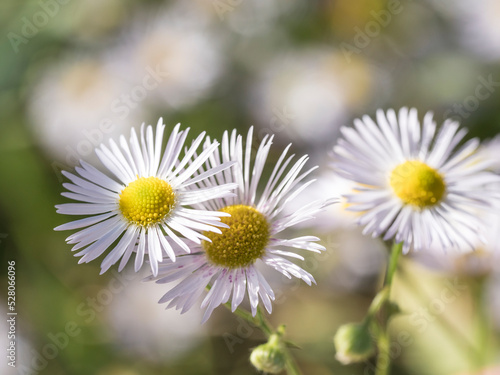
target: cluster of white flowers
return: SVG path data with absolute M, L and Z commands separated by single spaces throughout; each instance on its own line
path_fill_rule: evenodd
M 303 156 L 290 166 L 293 156 L 287 156 L 290 145 L 282 152 L 269 179 L 261 178 L 272 143 L 272 137 L 265 137 L 258 147 L 252 166 L 252 148 L 253 128 L 250 129 L 246 141 L 235 131 L 224 134 L 219 154 L 219 144 L 201 133 L 181 157 L 189 129 L 181 130 L 178 125 L 172 130 L 164 151 L 162 146 L 165 127 L 161 118 L 154 133 L 152 126 L 142 126 L 139 137 L 133 129 L 128 143 L 122 135 L 118 144 L 112 140 L 96 149 L 96 155 L 113 176 L 108 176 L 84 161 L 76 168 L 75 173 L 63 172 L 71 182 L 62 184 L 69 191 L 61 194 L 79 202 L 57 205 L 58 213 L 70 215 L 91 215 L 62 225 L 55 230 L 80 230 L 67 238 L 82 263 L 94 260 L 111 248 L 101 264 L 102 273 L 120 260 L 119 271 L 123 269 L 133 254 L 135 254 L 135 270 L 139 272 L 147 255 L 154 280 L 160 283 L 182 280 L 160 300 L 183 311 L 188 310 L 206 289 L 210 289 L 202 304 L 206 308 L 205 321 L 217 306 L 228 301 L 232 294 L 232 308 L 236 309 L 247 293 L 254 316 L 260 299 L 270 313 L 275 295 L 256 265 L 261 262 L 288 277 L 295 276 L 310 285 L 315 282 L 313 276 L 294 263 L 289 258 L 305 259 L 285 248 L 296 248 L 319 252 L 326 249 L 315 242 L 320 238 L 309 236 L 283 238 L 279 235 L 287 228 L 311 218 L 332 201 L 315 201 L 287 215 L 282 214 L 283 207 L 314 181 L 303 182 L 314 169 L 302 170 L 309 157 Z M 201 153 L 196 153 L 205 139 Z
M 264 172 L 274 137 L 266 136 L 255 146 L 251 127 L 246 138 L 234 131 L 224 133 L 221 144 L 202 133 L 188 147 L 184 147 L 189 129 L 181 130 L 179 125 L 173 128 L 164 147 L 165 126 L 160 118 L 155 132 L 152 126 L 142 126 L 139 135 L 132 129 L 129 142 L 122 135 L 118 144 L 112 140 L 96 149 L 96 154 L 112 177 L 81 160 L 74 173 L 63 173 L 72 182 L 63 184 L 67 191 L 62 195 L 79 202 L 57 205 L 58 213 L 86 217 L 58 226 L 57 230 L 80 230 L 67 238 L 82 263 L 91 261 L 108 252 L 101 264 L 102 273 L 118 262 L 120 272 L 131 258 L 135 256 L 135 271 L 139 271 L 147 258 L 152 274 L 148 279 L 171 287 L 160 301 L 185 313 L 207 292 L 200 306 L 205 309 L 204 322 L 217 306 L 228 303 L 234 311 L 247 296 L 254 316 L 260 302 L 270 314 L 275 294 L 258 267 L 267 266 L 290 278 L 294 276 L 310 285 L 315 282 L 312 275 L 289 259 L 305 259 L 289 249 L 295 248 L 318 252 L 325 250 L 317 237 L 306 235 L 292 239 L 281 235 L 285 230 L 313 218 L 337 198 L 306 201 L 291 211 L 284 208 L 315 181 L 307 178 L 315 168 L 304 169 L 308 156 L 303 156 L 292 162 L 294 155 L 289 155 L 290 145 L 280 154 L 269 175 Z M 358 223 L 364 227 L 364 232 L 403 244 L 403 252 L 440 247 L 446 249 L 475 249 L 485 227 L 480 214 L 496 207 L 492 202 L 498 202 L 498 192 L 488 186 L 498 184 L 499 178 L 492 167 L 493 159 L 479 149 L 479 140 L 473 139 L 461 144 L 466 132 L 456 122 L 446 121 L 438 131 L 431 113 L 426 114 L 421 125 L 415 109 L 402 108 L 398 113 L 392 110 L 377 112 L 377 122 L 366 116 L 354 122 L 354 128 L 341 128 L 343 136 L 334 148 L 333 167 L 336 173 L 351 182 L 351 193 L 345 196 L 348 209 L 357 212 Z

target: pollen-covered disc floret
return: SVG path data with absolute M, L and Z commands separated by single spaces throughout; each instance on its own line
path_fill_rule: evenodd
M 356 184 L 353 194 L 346 195 L 349 210 L 359 212 L 358 223 L 364 227 L 364 233 L 374 236 L 383 235 L 384 240 L 394 239 L 398 243 L 403 242 L 403 251 L 440 248 L 447 249 L 472 250 L 481 238 L 484 226 L 480 219 L 482 211 L 489 209 L 498 199 L 487 186 L 498 182 L 499 178 L 489 171 L 490 162 L 477 152 L 479 141 L 474 138 L 461 144 L 466 132 L 457 122 L 446 120 L 438 131 L 431 112 L 427 113 L 421 125 L 416 109 L 403 108 L 398 112 L 377 110 L 376 122 L 368 116 L 355 120 L 353 128 L 342 127 L 342 136 L 334 148 L 334 169 L 341 176 Z
M 222 234 L 208 233 L 204 233 L 212 242 L 203 241 L 202 244 L 208 258 L 213 264 L 231 269 L 248 266 L 264 255 L 266 247 L 269 241 L 270 230 L 269 225 L 264 215 L 252 207 L 245 205 L 232 205 L 221 209 L 220 211 L 230 214 L 230 217 L 224 217 L 220 220 L 230 227 L 221 229 Z
M 165 126 L 160 118 L 154 135 L 152 126 L 141 126 L 140 137 L 133 128 L 128 142 L 122 135 L 118 144 L 112 140 L 96 149 L 96 154 L 108 171 L 109 176 L 82 160 L 73 173 L 61 172 L 72 182 L 62 184 L 68 191 L 61 194 L 66 197 L 77 201 L 56 206 L 58 213 L 70 215 L 84 215 L 84 218 L 61 225 L 55 230 L 80 230 L 67 238 L 67 242 L 74 245 L 72 250 L 81 250 L 75 254 L 81 257 L 79 263 L 92 261 L 109 250 L 101 265 L 101 274 L 120 260 L 119 272 L 125 267 L 131 256 L 135 255 L 135 271 L 140 270 L 147 256 L 153 275 L 158 273 L 158 264 L 166 256 L 173 260 L 177 259 L 173 246 L 189 254 L 191 250 L 187 243 L 201 244 L 207 237 L 203 234 L 211 231 L 220 233 L 219 226 L 224 226 L 219 218 L 227 214 L 214 210 L 195 210 L 192 206 L 209 200 L 229 196 L 237 184 L 221 184 L 207 188 L 201 187 L 195 191 L 187 188 L 196 183 L 202 183 L 213 175 L 230 167 L 233 163 L 224 163 L 209 169 L 202 167 L 218 147 L 218 143 L 209 141 L 202 132 L 187 149 L 184 145 L 189 129 L 180 131 L 179 123 L 173 130 L 163 151 L 163 137 Z M 199 155 L 195 153 L 205 138 L 204 149 Z
M 171 186 L 167 182 L 156 177 L 142 177 L 132 182 L 120 193 L 119 207 L 124 217 L 130 222 L 144 227 L 162 221 L 171 211 L 175 203 L 175 195 Z
M 313 276 L 291 260 L 305 260 L 291 248 L 320 252 L 326 248 L 316 243 L 319 239 L 313 236 L 306 236 L 284 239 L 281 233 L 288 228 L 312 218 L 332 201 L 314 201 L 288 214 L 283 214 L 285 205 L 310 185 L 311 181 L 304 181 L 314 168 L 302 171 L 308 157 L 304 156 L 291 164 L 293 156 L 287 156 L 289 145 L 274 164 L 268 179 L 261 179 L 273 138 L 266 136 L 258 146 L 255 158 L 252 157 L 252 144 L 253 128 L 251 128 L 245 141 L 236 131 L 224 133 L 221 145 L 221 152 L 213 155 L 206 166 L 214 168 L 221 163 L 235 161 L 234 167 L 216 175 L 201 184 L 197 184 L 196 188 L 216 186 L 221 183 L 235 182 L 238 186 L 234 196 L 226 197 L 197 205 L 198 209 L 218 210 L 221 215 L 228 215 L 220 220 L 229 227 L 222 228 L 220 233 L 204 233 L 206 239 L 189 254 L 179 256 L 175 263 L 167 259 L 159 266 L 159 276 L 148 278 L 159 283 L 179 282 L 163 296 L 160 302 L 185 312 L 193 306 L 209 287 L 209 291 L 200 306 L 206 310 L 202 321 L 207 321 L 215 308 L 230 300 L 233 312 L 248 295 L 252 313 L 255 317 L 260 300 L 268 312 L 272 311 L 272 301 L 275 297 L 272 289 L 261 272 L 261 267 L 271 267 L 288 278 L 297 277 L 309 285 L 315 282 Z
M 399 164 L 392 172 L 390 178 L 390 185 L 393 189 L 395 193 L 405 204 L 409 204 L 421 208 L 433 206 L 441 202 L 446 190 L 446 186 L 443 178 L 438 171 L 421 162 L 416 160 L 412 160 Z

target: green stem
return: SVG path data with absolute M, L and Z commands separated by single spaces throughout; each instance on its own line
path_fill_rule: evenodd
M 267 320 L 259 309 L 258 309 L 255 317 L 248 311 L 241 308 L 237 307 L 233 313 L 238 316 L 242 318 L 253 325 L 258 327 L 268 338 L 272 333 L 273 335 L 274 330 L 271 325 Z M 231 311 L 231 305 L 229 302 L 224 305 Z
M 402 251 L 403 243 L 395 243 L 392 247 L 385 278 L 383 288 L 374 299 L 370 307 L 368 314 L 370 318 L 374 316 L 390 298 L 391 289 L 394 276 L 397 266 L 399 257 Z M 389 343 L 389 338 L 387 330 L 388 326 L 388 321 L 386 320 L 378 333 L 377 343 L 378 349 L 378 354 L 375 375 L 388 375 L 390 366 Z
M 377 314 L 384 305 L 389 298 L 389 294 L 390 290 L 387 286 L 377 293 L 370 305 L 367 315 L 365 319 L 368 322 Z
M 384 285 L 389 287 L 389 293 L 391 287 L 393 278 L 396 270 L 399 257 L 402 251 L 403 243 L 397 243 L 399 244 L 394 243 L 391 250 L 391 254 L 389 260 L 389 262 Z
M 255 317 L 248 311 L 247 311 L 239 307 L 234 311 L 234 314 L 244 319 L 257 327 L 269 338 L 271 335 L 276 334 L 281 338 L 284 333 L 284 326 L 280 326 L 276 331 L 265 317 L 260 308 L 258 308 Z M 286 362 L 285 367 L 288 375 L 300 375 L 302 374 L 294 358 L 288 348 L 284 344 L 284 348 L 286 357 Z M 229 302 L 224 304 L 231 312 L 231 305 Z
M 276 332 L 276 336 L 282 341 L 285 352 L 286 361 L 285 366 L 288 375 L 300 375 L 302 374 L 294 358 L 286 344 L 283 341 L 283 337 L 285 333 L 285 325 L 281 325 L 277 328 Z
M 288 375 L 300 375 L 302 374 L 295 360 L 289 351 L 288 349 L 286 352 L 286 363 L 285 367 Z
M 264 333 L 265 334 L 269 337 L 275 331 L 272 326 L 267 320 L 258 307 L 256 317 L 257 318 L 259 322 L 259 326 Z
M 383 287 L 377 294 L 374 298 L 369 307 L 367 315 L 366 320 L 371 320 L 381 309 L 390 298 L 390 294 L 392 285 L 393 278 L 397 267 L 397 263 L 402 249 L 402 243 L 393 245 L 387 269 Z
M 380 331 L 377 341 L 378 350 L 379 352 L 376 365 L 375 375 L 385 375 L 389 374 L 390 363 L 389 344 L 389 338 L 386 329 L 382 328 Z
M 225 306 L 236 315 L 242 318 L 248 322 L 261 328 L 260 325 L 260 321 L 256 318 L 258 317 L 253 317 L 251 313 L 239 307 L 233 312 L 231 309 L 231 304 L 226 302 Z

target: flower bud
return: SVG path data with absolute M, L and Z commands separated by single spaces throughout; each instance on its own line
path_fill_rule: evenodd
M 363 361 L 371 357 L 375 351 L 375 347 L 367 324 L 363 323 L 350 323 L 344 325 L 339 328 L 333 339 L 336 350 L 336 358 L 339 362 L 346 364 Z
M 286 355 L 285 350 L 278 334 L 272 334 L 267 343 L 260 345 L 253 350 L 250 356 L 250 361 L 257 370 L 267 373 L 274 374 L 280 373 L 285 368 L 286 362 Z

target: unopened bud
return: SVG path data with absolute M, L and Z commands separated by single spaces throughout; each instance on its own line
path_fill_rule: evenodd
M 257 370 L 267 373 L 274 374 L 280 373 L 285 368 L 286 362 L 286 356 L 285 349 L 278 334 L 272 334 L 267 343 L 260 345 L 253 350 L 250 356 L 250 361 Z
M 363 361 L 371 357 L 375 351 L 375 347 L 367 324 L 363 323 L 350 323 L 344 325 L 339 328 L 333 339 L 336 350 L 336 358 L 339 362 L 346 364 Z

